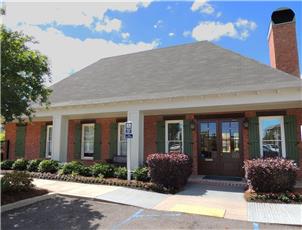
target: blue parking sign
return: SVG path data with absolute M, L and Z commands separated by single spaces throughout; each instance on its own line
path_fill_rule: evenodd
M 133 138 L 132 127 L 132 122 L 128 121 L 127 123 L 126 121 L 125 130 L 125 137 L 126 139 Z

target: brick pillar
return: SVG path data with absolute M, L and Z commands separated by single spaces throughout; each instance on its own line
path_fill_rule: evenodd
M 192 156 L 193 164 L 192 171 L 192 175 L 198 175 L 198 143 L 197 139 L 198 131 L 198 126 L 197 121 L 194 116 L 194 114 L 187 114 L 186 117 L 186 119 L 191 120 L 194 122 L 195 126 L 194 130 L 192 130 L 192 134 L 193 148 Z

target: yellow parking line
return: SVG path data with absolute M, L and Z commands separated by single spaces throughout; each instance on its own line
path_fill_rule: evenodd
M 225 213 L 225 209 L 214 208 L 210 208 L 203 206 L 195 205 L 191 205 L 177 204 L 171 208 L 170 211 L 174 211 L 186 213 L 204 215 L 218 217 L 219 217 L 223 218 Z

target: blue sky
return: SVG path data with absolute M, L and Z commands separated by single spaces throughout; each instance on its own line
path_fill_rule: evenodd
M 85 3 L 85 7 L 79 3 L 64 3 L 44 4 L 40 3 L 12 4 L 7 4 L 7 15 L 3 22 L 10 28 L 32 35 L 41 43 L 34 47 L 49 56 L 53 69 L 53 82 L 59 81 L 74 72 L 102 58 L 121 54 L 194 42 L 201 40 L 209 40 L 213 43 L 269 65 L 269 55 L 267 37 L 271 13 L 279 7 L 289 7 L 296 13 L 298 45 L 299 49 L 300 65 L 301 67 L 301 31 L 302 3 L 298 1 L 293 2 L 285 1 L 271 1 L 267 2 L 257 1 L 237 1 L 233 2 L 227 1 L 204 1 L 194 3 L 190 1 L 177 2 L 169 1 L 164 2 L 132 3 L 126 6 L 121 3 L 100 3 Z

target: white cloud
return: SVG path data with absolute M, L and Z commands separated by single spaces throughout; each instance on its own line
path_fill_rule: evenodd
M 70 3 L 32 2 L 33 3 L 10 2 L 6 3 L 6 15 L 4 19 L 4 22 L 7 26 L 12 27 L 16 26 L 16 23 L 26 23 L 30 25 L 56 24 L 61 25 L 84 26 L 91 28 L 92 24 L 95 20 L 99 21 L 104 19 L 105 13 L 109 10 L 114 10 L 122 12 L 133 12 L 137 10 L 142 7 L 148 7 L 152 1 L 146 1 L 144 2 L 126 2 L 122 3 L 114 2 L 105 2 L 87 3 L 81 2 Z
M 152 26 L 156 29 L 164 27 L 163 26 L 163 21 L 162 20 L 159 20 Z
M 184 31 L 183 34 L 184 37 L 187 37 L 191 35 L 191 31 Z
M 255 22 L 246 20 L 247 19 L 238 19 L 237 21 L 233 23 L 233 22 L 224 23 L 217 21 L 204 21 L 200 23 L 195 27 L 193 28 L 192 33 L 192 37 L 197 40 L 200 41 L 204 40 L 213 41 L 218 40 L 222 37 L 227 37 L 239 39 L 244 40 L 248 38 L 250 34 L 250 30 L 251 31 L 255 30 L 257 26 Z
M 129 38 L 130 36 L 131 35 L 127 32 L 123 33 L 121 33 L 122 38 L 125 39 Z
M 167 35 L 170 37 L 176 36 L 175 35 L 175 33 L 171 32 Z
M 221 17 L 222 13 L 223 12 L 217 12 L 216 16 L 217 18 Z
M 97 31 L 104 31 L 108 33 L 114 31 L 120 31 L 122 25 L 122 21 L 118 19 L 114 18 L 115 19 L 110 19 L 107 17 L 105 17 L 105 19 L 103 21 L 96 24 L 95 29 Z
M 198 11 L 202 13 L 209 14 L 213 14 L 215 11 L 214 7 L 210 4 L 209 5 L 208 0 L 195 0 L 192 5 L 191 8 L 192 11 Z

